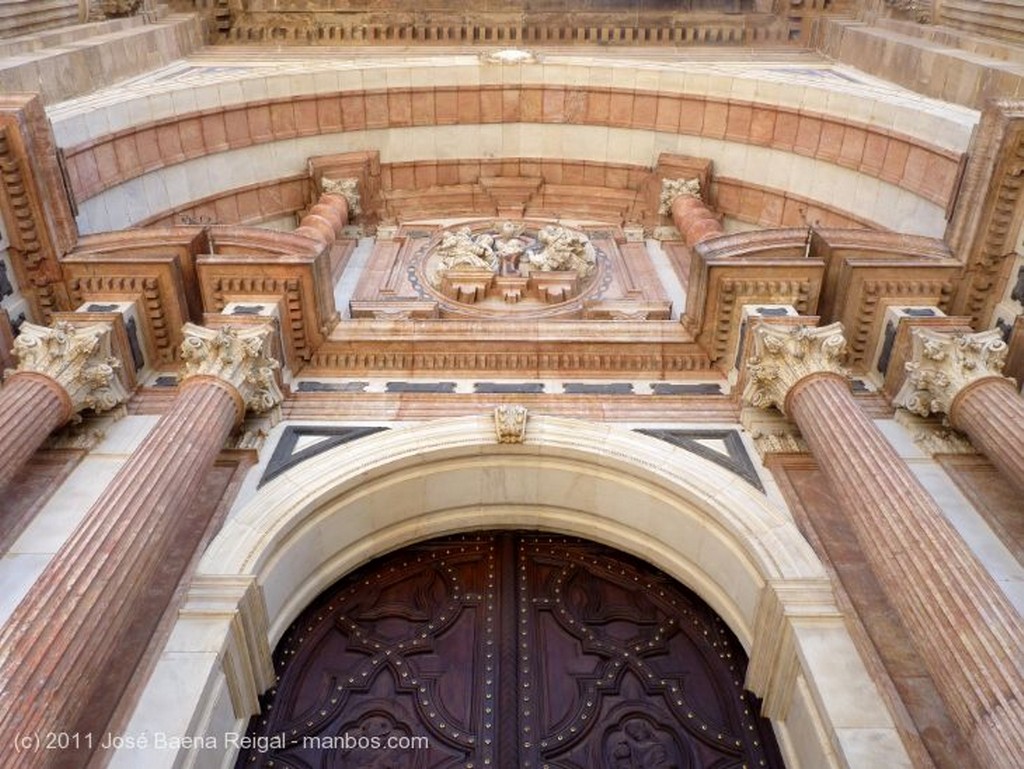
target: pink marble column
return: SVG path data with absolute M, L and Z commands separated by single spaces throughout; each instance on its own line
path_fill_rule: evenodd
M 53 380 L 43 375 L 29 372 L 20 372 L 11 376 L 0 391 L 0 491 L 6 486 L 46 439 L 52 431 L 64 424 L 73 413 L 70 399 L 62 388 Z
M 898 404 L 920 415 L 947 414 L 951 426 L 967 435 L 973 445 L 987 456 L 1009 482 L 1024 493 L 1024 399 L 1017 390 L 1015 382 L 1001 375 L 1008 349 L 997 330 L 968 334 L 943 332 L 927 328 L 914 328 L 912 338 L 912 350 L 905 381 L 896 399 Z
M 667 179 L 662 182 L 661 204 L 660 211 L 663 215 L 671 215 L 674 225 L 689 246 L 693 246 L 702 241 L 723 234 L 724 230 L 717 214 L 708 207 L 701 196 L 699 179 L 684 180 L 680 179 L 673 180 Z
M 344 228 L 348 225 L 351 214 L 359 214 L 359 203 L 357 179 L 346 179 L 335 181 L 326 178 L 321 181 L 322 194 L 318 201 L 302 219 L 295 232 L 330 245 L 340 236 Z
M 78 412 L 87 408 L 102 411 L 112 408 L 128 396 L 117 373 L 120 363 L 111 355 L 110 324 L 101 323 L 76 326 L 59 321 L 51 328 L 25 323 L 12 351 L 18 360 L 18 368 L 0 390 L 0 490 L 7 485 L 52 432 L 64 424 Z
M 945 517 L 942 511 L 853 398 L 838 362 L 846 346 L 837 324 L 822 329 L 759 325 L 755 330 L 755 358 L 751 360 L 745 399 L 754 406 L 777 406 L 795 421 L 836 495 L 837 502 L 850 521 L 864 553 L 888 599 L 905 625 L 949 710 L 970 745 L 979 765 L 991 769 L 1015 769 L 1024 755 L 1024 621 Z
M 41 575 L 0 632 L 0 745 L 13 746 L 18 736 L 73 732 L 87 711 L 94 688 L 108 666 L 121 664 L 110 654 L 131 631 L 134 609 L 158 574 L 162 556 L 228 436 L 247 406 L 265 408 L 279 401 L 280 394 L 264 351 L 270 332 L 263 327 L 237 332 L 187 326 L 183 353 L 185 372 L 176 402 L 134 452 Z M 62 766 L 84 766 L 90 752 L 83 736 L 78 751 L 65 751 L 63 755 L 32 750 L 16 753 L 4 748 L 5 767 L 49 766 L 55 759 Z M 92 735 L 93 749 L 103 735 Z
M 966 434 L 973 445 L 984 453 L 1017 490 L 1024 494 L 1024 400 L 1012 380 L 1000 377 L 986 377 L 964 388 L 952 402 L 949 415 L 952 426 Z

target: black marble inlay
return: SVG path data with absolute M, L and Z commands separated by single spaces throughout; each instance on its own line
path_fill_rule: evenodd
M 132 356 L 135 371 L 138 372 L 143 368 L 145 362 L 143 352 L 139 340 L 137 325 L 134 318 L 128 317 L 125 325 Z
M 1002 318 L 998 318 L 996 321 L 996 327 L 1001 333 L 1002 338 L 1005 343 L 1009 343 L 1013 330 L 1013 324 L 1009 323 Z
M 891 321 L 888 321 L 884 332 L 882 348 L 879 357 L 877 365 L 877 370 L 884 375 L 887 371 L 890 361 L 893 347 L 897 330 L 896 324 Z
M 386 391 L 390 393 L 401 393 L 405 392 L 412 393 L 454 393 L 456 385 L 454 382 L 416 382 L 394 381 L 386 384 Z
M 782 317 L 788 315 L 788 308 L 784 307 L 759 307 L 754 311 L 759 315 L 766 317 Z
M 637 432 L 661 440 L 702 457 L 735 474 L 763 493 L 764 488 L 737 430 L 682 430 L 641 428 Z M 728 457 L 698 442 L 700 440 L 722 440 Z
M 96 313 L 110 313 L 119 311 L 119 304 L 107 304 L 91 303 L 85 307 L 85 312 Z
M 577 383 L 564 383 L 564 392 L 567 394 L 613 394 L 626 395 L 633 394 L 634 390 L 632 383 L 617 383 L 599 384 Z
M 721 394 L 721 389 L 720 385 L 712 383 L 689 383 L 677 384 L 659 382 L 651 384 L 652 395 L 717 395 Z
M 153 384 L 154 387 L 175 387 L 178 383 L 177 377 L 173 375 L 161 375 L 156 378 Z
M 928 307 L 903 307 L 902 312 L 909 317 L 937 317 L 937 312 L 934 308 Z
M 14 287 L 8 276 L 6 263 L 2 260 L 0 260 L 0 299 L 13 295 L 14 291 Z
M 302 462 L 336 447 L 389 429 L 385 427 L 373 427 L 287 426 L 283 433 L 258 484 L 258 488 L 274 478 Z M 316 437 L 324 439 L 306 448 L 295 451 L 299 440 L 304 437 Z
M 1015 285 L 1010 294 L 1011 299 L 1024 304 L 1024 267 L 1021 267 L 1018 271 Z
M 244 315 L 259 316 L 263 311 L 263 307 L 259 305 L 238 305 L 232 309 L 231 315 Z
M 296 390 L 299 392 L 365 392 L 369 384 L 365 381 L 335 382 L 307 381 L 302 381 L 297 384 Z
M 474 391 L 477 393 L 489 394 L 494 393 L 513 393 L 530 394 L 543 393 L 545 388 L 544 383 L 508 383 L 478 382 L 474 384 Z
M 851 380 L 851 389 L 853 393 L 869 393 L 874 392 L 871 387 L 869 387 L 865 381 L 855 378 Z

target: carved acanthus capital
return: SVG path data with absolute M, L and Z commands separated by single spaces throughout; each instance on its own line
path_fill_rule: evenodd
M 214 377 L 228 383 L 237 390 L 248 410 L 258 414 L 267 412 L 279 405 L 283 397 L 278 385 L 275 372 L 280 364 L 267 353 L 274 331 L 270 325 L 243 327 L 224 326 L 218 329 L 210 329 L 189 323 L 183 327 L 184 339 L 181 348 L 183 371 L 180 377 L 181 382 L 196 376 Z
M 906 379 L 896 398 L 896 404 L 922 416 L 938 413 L 948 414 L 955 398 L 966 387 L 974 382 L 987 377 L 1000 377 L 1008 349 L 998 329 L 972 334 L 948 334 L 925 328 L 917 328 L 913 331 L 911 360 L 906 365 Z
M 348 204 L 349 213 L 349 217 L 353 217 L 358 216 L 361 212 L 361 203 L 358 185 L 359 180 L 353 177 L 335 180 L 324 177 L 320 180 L 322 194 L 329 194 L 338 195 L 344 198 Z
M 659 215 L 670 215 L 673 204 L 677 198 L 684 196 L 702 199 L 699 177 L 690 179 L 663 179 L 662 184 L 662 189 L 659 201 Z
M 848 373 L 841 363 L 846 351 L 846 342 L 839 322 L 823 327 L 797 326 L 760 323 L 752 328 L 754 355 L 747 363 L 748 379 L 743 395 L 744 403 L 760 408 L 775 407 L 784 412 L 787 394 L 796 383 L 812 374 L 833 373 L 846 377 Z
M 496 436 L 498 443 L 523 443 L 525 436 L 527 417 L 527 408 L 520 405 L 502 405 L 495 408 L 494 415 Z
M 74 413 L 90 408 L 98 413 L 110 410 L 127 399 L 129 393 L 118 373 L 120 361 L 112 355 L 111 323 L 100 323 L 78 326 L 60 320 L 51 327 L 40 326 L 26 322 L 22 324 L 19 335 L 14 344 L 13 354 L 18 360 L 17 370 L 41 374 L 57 382 L 67 394 L 71 402 Z

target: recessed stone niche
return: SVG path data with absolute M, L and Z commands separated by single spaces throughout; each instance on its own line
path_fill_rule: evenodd
M 396 318 L 397 309 L 406 318 L 549 318 L 661 320 L 670 318 L 672 305 L 656 282 L 637 278 L 655 274 L 643 243 L 627 243 L 617 226 L 571 226 L 550 221 L 515 219 L 485 219 L 444 226 L 404 225 L 394 240 L 377 240 L 370 267 L 365 271 L 351 305 L 352 318 Z

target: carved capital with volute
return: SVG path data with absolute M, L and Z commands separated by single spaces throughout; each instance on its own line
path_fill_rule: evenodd
M 847 373 L 842 363 L 846 350 L 846 342 L 841 324 L 837 322 L 825 327 L 798 326 L 760 323 L 751 328 L 754 355 L 747 363 L 747 382 L 743 395 L 743 403 L 760 408 L 776 407 L 785 414 L 786 399 L 793 387 L 802 380 L 814 374 L 831 373 L 846 377 Z
M 232 386 L 241 398 L 246 409 L 258 414 L 267 412 L 279 405 L 283 397 L 278 385 L 276 374 L 279 364 L 268 352 L 274 330 L 271 325 L 236 327 L 226 326 L 214 330 L 189 323 L 183 327 L 184 339 L 181 348 L 183 367 L 180 379 L 183 383 L 195 377 L 214 378 Z
M 350 216 L 358 216 L 361 212 L 361 201 L 358 186 L 359 179 L 353 177 L 334 180 L 324 177 L 320 182 L 322 194 L 338 195 L 344 198 L 348 205 L 349 212 Z
M 702 201 L 699 177 L 690 179 L 663 179 L 659 202 L 659 215 L 670 215 L 672 211 L 672 204 L 680 197 L 692 197 Z
M 109 322 L 79 326 L 58 320 L 51 328 L 24 322 L 14 343 L 13 355 L 18 359 L 17 371 L 38 374 L 55 381 L 68 396 L 73 414 L 89 408 L 97 412 L 108 411 L 125 401 L 129 394 L 118 372 L 122 363 L 112 355 L 112 326 Z
M 1008 347 L 997 330 L 969 334 L 961 333 L 956 334 L 944 333 L 925 328 L 917 328 L 912 332 L 912 358 L 906 365 L 906 379 L 896 398 L 896 403 L 914 413 L 924 416 L 937 413 L 949 414 L 955 398 L 970 385 L 985 378 L 1002 378 L 1001 372 L 1007 356 Z

